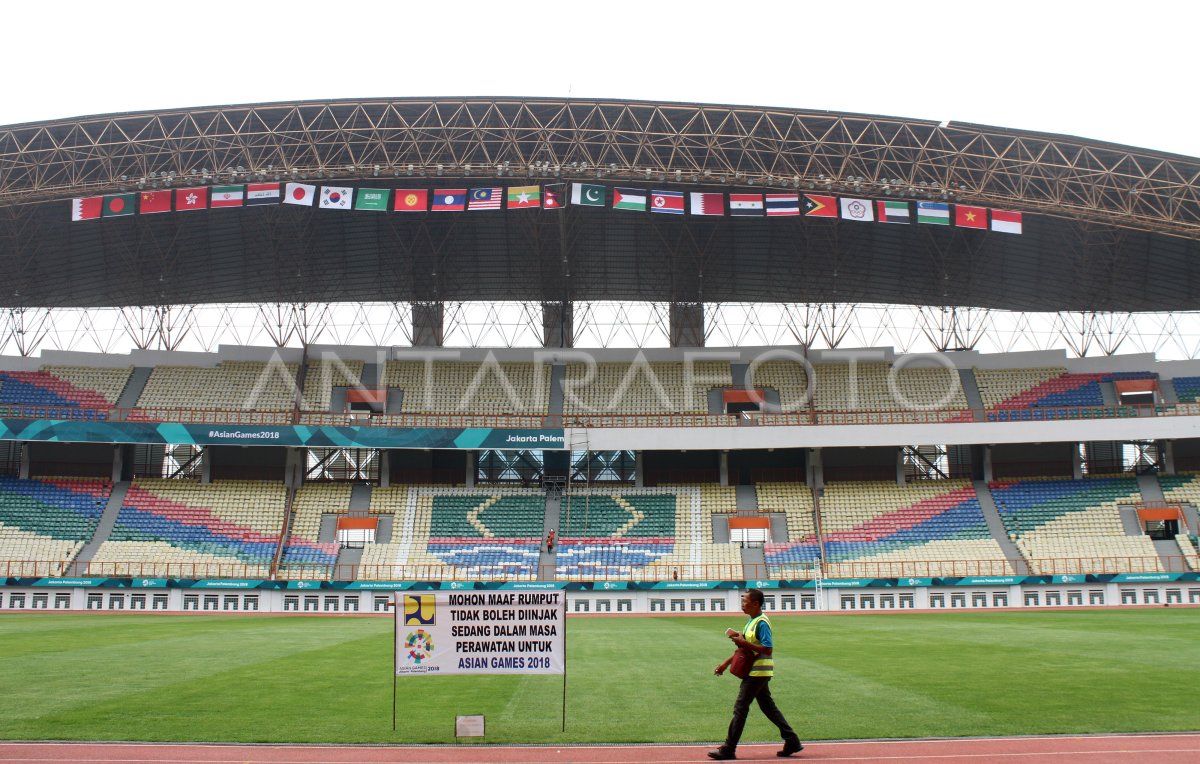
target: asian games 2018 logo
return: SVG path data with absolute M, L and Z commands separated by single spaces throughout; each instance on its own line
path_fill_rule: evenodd
M 416 665 L 421 665 L 423 661 L 429 658 L 434 650 L 434 646 L 431 635 L 426 632 L 422 629 L 418 630 L 407 635 L 405 646 L 408 649 L 407 658 Z

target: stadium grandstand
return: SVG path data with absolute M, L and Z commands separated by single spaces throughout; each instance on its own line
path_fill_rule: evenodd
M 1200 160 L 1065 136 L 854 114 L 671 103 L 483 98 L 285 103 L 111 115 L 0 127 L 0 307 L 0 610 L 363 612 L 387 610 L 391 592 L 416 588 L 562 588 L 574 613 L 737 611 L 737 589 L 761 587 L 772 611 L 1200 604 L 1200 346 L 1194 313 L 1200 306 Z

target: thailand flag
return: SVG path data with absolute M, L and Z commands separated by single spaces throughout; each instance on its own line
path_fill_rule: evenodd
M 768 193 L 765 197 L 766 211 L 766 216 L 800 216 L 799 194 L 772 194 Z

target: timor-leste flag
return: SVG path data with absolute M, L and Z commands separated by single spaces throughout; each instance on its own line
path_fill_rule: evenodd
M 393 210 L 399 212 L 424 212 L 428 210 L 428 189 L 397 189 L 394 194 L 394 201 Z
M 807 194 L 803 194 L 803 200 L 801 205 L 804 215 L 810 217 L 821 217 L 838 218 L 837 201 L 835 197 L 826 195 Z

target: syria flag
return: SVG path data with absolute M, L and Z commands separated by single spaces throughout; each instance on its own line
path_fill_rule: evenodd
M 284 203 L 289 204 L 305 206 L 312 206 L 316 197 L 316 189 L 315 185 L 311 185 L 298 183 L 287 183 L 283 200 Z
M 72 206 L 72 221 L 78 221 L 98 219 L 101 217 L 103 205 L 103 197 L 97 196 L 98 197 L 78 198 L 73 199 Z

